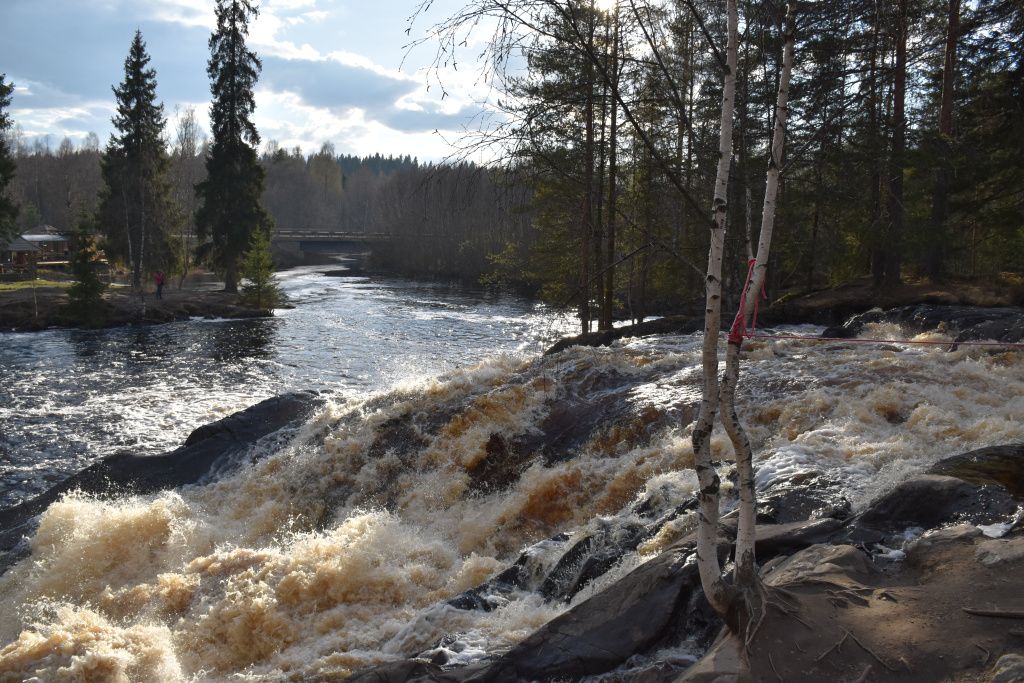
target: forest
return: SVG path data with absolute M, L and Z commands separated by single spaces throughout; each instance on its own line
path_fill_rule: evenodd
M 726 23 L 724 3 L 701 0 L 595 2 L 591 0 L 478 1 L 428 29 L 441 67 L 481 18 L 497 27 L 478 64 L 499 95 L 445 162 L 421 163 L 411 154 L 396 158 L 339 155 L 329 142 L 314 153 L 266 141 L 258 160 L 266 175 L 261 201 L 278 227 L 385 233 L 399 237 L 377 260 L 400 271 L 530 287 L 554 305 L 577 310 L 584 328 L 673 310 L 702 296 L 718 141 Z M 817 289 L 868 276 L 879 287 L 905 280 L 1020 278 L 1024 266 L 1024 7 L 1017 1 L 905 0 L 883 3 L 848 0 L 838 3 L 797 3 L 793 28 L 795 47 L 785 154 L 781 161 L 775 243 L 768 272 L 768 294 Z M 728 188 L 725 296 L 738 295 L 755 227 L 759 221 L 785 30 L 782 4 L 741 1 L 732 169 Z M 95 208 L 102 183 L 99 141 L 92 135 L 81 144 L 25 140 L 14 126 L 9 136 L 18 170 L 7 192 L 21 208 L 18 225 L 72 225 L 78 212 Z M 196 204 L 194 186 L 203 181 L 209 146 L 190 109 L 168 122 L 169 182 L 183 218 L 182 234 L 191 234 Z M 471 162 L 484 151 L 494 160 L 486 165 Z

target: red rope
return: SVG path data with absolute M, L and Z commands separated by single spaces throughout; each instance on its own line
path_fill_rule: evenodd
M 1019 349 L 1024 349 L 1024 343 L 996 342 L 970 341 L 946 341 L 922 340 L 863 338 L 822 337 L 812 336 L 790 335 L 765 335 L 752 334 L 744 336 L 751 339 L 774 340 L 817 341 L 864 343 L 906 344 L 921 345 L 946 346 L 962 346 L 999 347 Z
M 742 292 L 738 310 L 731 327 L 728 337 L 728 343 L 741 344 L 744 338 L 752 338 L 752 332 L 756 329 L 759 304 L 760 299 L 767 299 L 766 286 L 766 281 L 762 283 L 762 288 L 759 296 L 755 295 L 755 301 L 751 328 L 747 329 L 745 318 L 746 297 L 752 280 L 756 259 L 752 258 L 748 260 L 748 271 Z

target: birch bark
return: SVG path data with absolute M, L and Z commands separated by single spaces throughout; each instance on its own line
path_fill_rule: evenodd
M 723 579 L 718 554 L 718 532 L 720 479 L 711 459 L 710 440 L 716 415 L 719 389 L 718 382 L 718 346 L 721 316 L 722 269 L 727 211 L 728 184 L 733 142 L 733 120 L 738 48 L 738 17 L 737 0 L 727 0 L 728 41 L 721 110 L 719 155 L 712 209 L 713 222 L 706 280 L 706 302 L 702 360 L 704 382 L 699 414 L 692 433 L 692 441 L 699 486 L 699 522 L 697 534 L 697 549 L 698 567 L 706 598 L 711 606 L 724 615 L 729 605 L 729 591 Z
M 790 1 L 787 8 L 782 70 L 780 76 L 771 149 L 766 177 L 766 185 L 757 253 L 743 303 L 730 332 L 726 361 L 719 399 L 722 422 L 734 448 L 739 480 L 740 509 L 736 545 L 735 585 L 745 592 L 758 584 L 754 549 L 756 517 L 756 506 L 751 446 L 735 409 L 735 393 L 739 377 L 739 362 L 744 330 L 749 326 L 765 283 L 774 225 L 788 111 L 788 92 L 793 63 L 795 11 L 795 3 Z

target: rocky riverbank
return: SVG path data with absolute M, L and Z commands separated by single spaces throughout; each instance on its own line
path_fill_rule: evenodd
M 1016 307 L 983 308 L 973 306 L 918 303 L 884 310 L 878 307 L 849 317 L 840 325 L 828 327 L 821 333 L 820 337 L 848 339 L 860 334 L 871 324 L 889 324 L 899 326 L 908 336 L 931 331 L 941 332 L 951 336 L 951 346 L 957 342 L 986 341 L 1018 344 L 1024 341 L 1024 308 Z M 547 350 L 546 354 L 554 354 L 574 346 L 605 347 L 620 339 L 637 338 L 669 334 L 690 334 L 702 329 L 703 319 L 687 316 L 670 316 L 638 324 L 621 326 L 608 331 L 599 331 L 563 338 Z M 728 330 L 732 320 L 723 320 L 723 330 Z M 789 323 L 809 322 L 803 319 L 785 320 Z M 770 332 L 770 328 L 760 327 L 759 332 Z
M 252 318 L 272 315 L 272 311 L 239 304 L 237 295 L 216 291 L 166 288 L 162 299 L 157 299 L 152 292 L 147 293 L 144 300 L 127 288 L 114 287 L 103 294 L 106 305 L 104 315 L 85 326 L 94 327 L 112 327 L 134 324 L 158 324 L 197 317 L 212 318 Z M 84 325 L 70 316 L 67 309 L 68 299 L 66 288 L 45 287 L 34 290 L 30 288 L 0 292 L 0 331 L 36 331 L 54 327 L 79 327 Z
M 994 479 L 978 485 L 953 477 L 927 474 L 911 479 L 851 517 L 849 503 L 835 494 L 834 483 L 818 473 L 806 473 L 776 483 L 759 496 L 758 560 L 762 564 L 769 600 L 762 624 L 742 646 L 704 602 L 695 561 L 695 535 L 687 535 L 598 594 L 551 621 L 502 656 L 466 667 L 445 667 L 459 655 L 442 645 L 416 658 L 375 668 L 351 679 L 363 683 L 453 683 L 465 681 L 599 681 L 605 683 L 672 681 L 699 683 L 738 681 L 1024 681 L 1024 659 L 1019 656 L 1024 615 L 1024 531 L 1020 506 L 1024 498 L 1015 497 Z M 1024 480 L 1024 443 L 976 451 L 937 464 L 936 470 L 967 471 L 973 480 L 993 462 L 1001 474 L 1012 461 L 1013 476 Z M 477 596 L 491 595 L 516 578 L 515 566 L 450 603 L 458 609 L 492 609 Z M 720 530 L 723 558 L 735 533 L 735 514 L 724 517 Z M 672 520 L 662 518 L 635 536 L 653 538 Z M 695 656 L 664 655 L 687 642 Z M 695 499 L 678 507 L 676 517 L 695 508 Z M 556 592 L 552 598 L 567 597 L 572 593 Z
M 798 323 L 812 323 L 824 325 L 837 325 L 843 323 L 848 317 L 863 313 L 874 308 L 888 309 L 901 308 L 924 304 L 940 307 L 948 306 L 981 308 L 1024 307 L 1024 284 L 999 278 L 981 282 L 952 282 L 939 284 L 926 282 L 905 282 L 898 285 L 875 287 L 869 277 L 864 277 L 827 289 L 785 297 L 773 302 L 761 317 L 766 324 Z

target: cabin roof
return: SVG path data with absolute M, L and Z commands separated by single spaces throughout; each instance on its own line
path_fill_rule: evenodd
M 24 239 L 31 242 L 48 241 L 63 241 L 68 239 L 67 235 L 61 230 L 49 224 L 41 224 L 21 234 Z
M 19 252 L 36 252 L 41 251 L 39 247 L 27 240 L 20 237 L 15 237 L 10 240 L 0 240 L 0 250 L 4 251 Z

